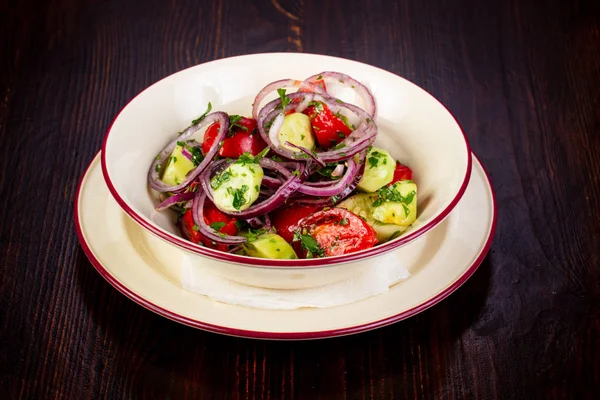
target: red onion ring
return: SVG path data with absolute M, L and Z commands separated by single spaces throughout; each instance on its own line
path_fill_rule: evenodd
M 313 154 L 310 150 L 304 147 L 296 145 L 288 141 L 286 141 L 286 145 L 299 149 L 301 152 L 305 154 L 310 158 L 322 168 L 326 167 L 326 163 L 318 159 L 317 155 Z
M 310 186 L 303 184 L 298 188 L 298 192 L 308 195 L 315 196 L 323 197 L 332 196 L 336 196 L 343 192 L 350 184 L 353 180 L 355 174 L 358 169 L 356 162 L 351 158 L 347 160 L 348 166 L 346 172 L 341 179 L 333 182 L 336 182 L 326 187 L 318 187 Z
M 310 82 L 302 81 L 291 79 L 284 79 L 269 83 L 259 92 L 255 98 L 253 103 L 252 116 L 256 121 L 258 116 L 261 102 L 267 95 L 278 89 L 283 88 L 287 88 L 291 87 L 300 89 L 304 89 L 312 92 L 316 92 L 322 94 L 327 94 L 321 87 Z M 289 94 L 288 96 L 292 98 Z
M 355 90 L 358 95 L 362 98 L 366 106 L 366 112 L 371 115 L 374 120 L 377 116 L 377 106 L 372 92 L 362 83 L 348 75 L 342 73 L 329 71 L 325 71 L 312 76 L 306 79 L 305 82 L 314 82 L 318 77 L 335 79 L 340 83 Z
M 218 151 L 219 146 L 215 145 L 209 150 L 202 162 L 187 174 L 186 178 L 182 183 L 173 186 L 165 184 L 160 178 L 159 173 L 160 167 L 176 146 L 177 142 L 184 141 L 200 130 L 211 125 L 217 121 L 220 125 L 219 132 L 215 139 L 216 144 L 220 143 L 225 137 L 229 128 L 229 118 L 227 114 L 223 112 L 214 112 L 209 114 L 200 122 L 187 128 L 181 135 L 166 146 L 154 160 L 149 170 L 148 177 L 148 182 L 153 189 L 162 192 L 174 192 L 184 188 L 188 185 L 199 175 L 203 172 L 212 161 Z
M 356 114 L 361 120 L 359 126 L 346 137 L 342 142 L 345 146 L 338 149 L 325 152 L 317 153 L 317 157 L 322 163 L 340 161 L 346 160 L 365 149 L 373 143 L 377 135 L 377 128 L 371 116 L 359 107 L 342 101 L 334 100 L 328 96 L 323 96 L 316 93 L 311 94 L 314 100 L 323 102 L 334 112 L 339 112 L 340 108 L 345 108 Z M 278 136 L 283 121 L 279 120 L 277 126 L 274 121 L 267 134 L 264 126 L 266 122 L 275 118 L 279 118 L 288 111 L 294 108 L 295 104 L 289 104 L 284 110 L 276 109 L 269 110 L 266 106 L 261 109 L 257 121 L 257 127 L 261 136 L 271 149 L 279 155 L 288 159 L 301 160 L 299 152 L 294 152 L 279 145 Z M 275 100 L 273 101 L 280 104 L 282 100 Z
M 156 210 L 160 211 L 168 208 L 178 203 L 183 202 L 188 202 L 194 198 L 195 194 L 194 192 L 186 192 L 182 193 L 179 193 L 171 196 L 166 199 L 157 206 Z

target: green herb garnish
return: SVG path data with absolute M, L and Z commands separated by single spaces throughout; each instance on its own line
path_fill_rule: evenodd
M 380 188 L 377 192 L 377 197 L 373 204 L 373 208 L 379 206 L 385 202 L 398 202 L 403 204 L 408 205 L 413 201 L 416 194 L 414 190 L 410 192 L 407 196 L 402 196 L 402 194 L 396 190 L 395 185 L 390 187 L 386 186 Z
M 210 227 L 216 231 L 218 231 L 226 225 L 226 223 L 221 221 L 217 222 L 214 222 L 210 224 Z
M 232 175 L 229 170 L 225 170 L 223 173 L 215 175 L 211 180 L 210 185 L 211 183 L 211 188 L 214 190 L 218 189 L 223 183 L 229 181 L 232 177 Z
M 195 125 L 202 121 L 212 109 L 212 104 L 209 102 L 208 101 L 207 110 L 201 116 L 196 119 L 192 120 L 191 125 Z
M 322 257 L 325 255 L 325 251 L 319 244 L 315 238 L 309 233 L 303 234 L 299 231 L 295 231 L 293 241 L 301 241 L 301 248 L 308 250 L 307 258 Z
M 282 102 L 281 106 L 283 110 L 284 110 L 291 101 L 291 99 L 286 94 L 286 89 L 280 88 L 278 89 L 277 90 L 277 94 L 278 93 Z
M 246 185 L 242 185 L 242 187 L 241 188 L 233 189 L 232 187 L 228 187 L 227 190 L 228 194 L 232 195 L 233 197 L 232 205 L 236 210 L 240 210 L 241 206 L 243 206 L 247 201 L 244 195 L 248 190 L 250 188 Z

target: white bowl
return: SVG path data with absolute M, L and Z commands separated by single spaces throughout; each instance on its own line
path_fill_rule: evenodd
M 353 61 L 326 56 L 294 53 L 269 53 L 226 58 L 189 68 L 167 77 L 147 88 L 127 104 L 114 120 L 105 137 L 102 153 L 102 169 L 108 188 L 122 209 L 141 226 L 165 241 L 192 254 L 195 262 L 210 266 L 227 278 L 250 285 L 274 288 L 301 288 L 318 286 L 341 280 L 359 271 L 367 265 L 365 259 L 378 256 L 411 242 L 440 223 L 454 208 L 466 189 L 471 173 L 471 154 L 467 140 L 457 122 L 442 104 L 419 87 L 400 77 L 381 69 Z M 157 212 L 158 196 L 147 186 L 147 173 L 153 159 L 167 143 L 193 119 L 203 113 L 209 100 L 215 110 L 249 116 L 254 96 L 270 81 L 287 78 L 302 79 L 325 70 L 347 73 L 369 87 L 376 99 L 378 110 L 376 121 L 379 131 L 375 145 L 388 150 L 397 159 L 408 165 L 413 171 L 413 178 L 418 186 L 418 218 L 411 228 L 398 238 L 370 249 L 344 255 L 318 259 L 284 260 L 259 259 L 222 252 L 197 245 L 181 237 L 171 212 Z

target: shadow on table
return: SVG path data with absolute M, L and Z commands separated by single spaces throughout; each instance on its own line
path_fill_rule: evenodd
M 444 374 L 454 361 L 463 335 L 481 315 L 490 286 L 491 262 L 488 255 L 477 271 L 466 283 L 447 299 L 418 315 L 387 327 L 356 335 L 322 340 L 298 342 L 276 342 L 234 338 L 201 331 L 175 323 L 144 309 L 115 290 L 97 273 L 80 250 L 77 274 L 84 301 L 101 338 L 96 338 L 94 345 L 106 344 L 94 350 L 109 355 L 111 375 L 127 376 L 135 372 L 125 384 L 131 392 L 165 397 L 197 395 L 201 393 L 225 394 L 233 392 L 261 394 L 268 390 L 272 398 L 279 398 L 291 392 L 307 395 L 337 398 L 344 391 L 350 397 L 375 391 L 417 393 L 419 387 L 427 386 L 427 393 L 444 393 L 447 382 Z

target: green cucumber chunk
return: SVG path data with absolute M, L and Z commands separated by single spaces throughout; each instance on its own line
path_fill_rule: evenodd
M 296 259 L 298 258 L 292 246 L 288 243 L 279 235 L 272 233 L 266 233 L 261 235 L 255 240 L 243 245 L 246 255 L 259 258 L 280 259 Z
M 258 163 L 252 162 L 241 162 L 239 161 L 232 164 L 222 172 L 214 176 L 211 180 L 211 185 L 214 202 L 219 209 L 232 212 L 238 211 L 242 211 L 250 207 L 258 198 L 261 184 L 264 173 L 262 168 Z
M 315 148 L 315 140 L 312 129 L 310 119 L 308 116 L 302 113 L 293 113 L 284 117 L 284 122 L 278 134 L 278 138 L 282 147 L 297 152 L 300 150 L 285 144 L 286 141 L 298 146 L 300 146 L 311 150 Z
M 361 193 L 352 196 L 344 200 L 335 207 L 343 208 L 363 218 L 374 230 L 376 232 L 379 243 L 382 243 L 398 236 L 405 231 L 409 227 L 392 224 L 383 223 L 376 220 L 372 215 L 373 209 L 372 205 L 377 196 L 375 194 Z
M 195 168 L 194 163 L 182 154 L 182 146 L 177 145 L 172 152 L 164 169 L 161 180 L 167 184 L 173 186 L 177 185 L 183 182 L 190 171 Z
M 383 223 L 390 223 L 407 227 L 415 222 L 417 215 L 417 186 L 413 181 L 405 180 L 397 182 L 388 188 L 382 188 L 378 193 L 377 199 L 373 208 L 372 214 L 374 219 Z
M 364 192 L 375 192 L 380 188 L 392 182 L 396 165 L 395 161 L 388 151 L 375 147 L 371 147 L 368 152 L 365 161 L 365 168 L 363 176 L 357 187 Z

